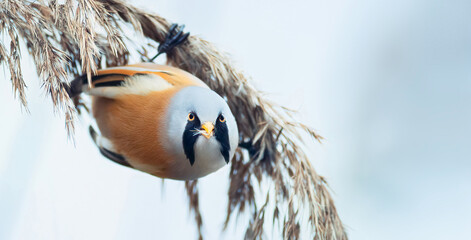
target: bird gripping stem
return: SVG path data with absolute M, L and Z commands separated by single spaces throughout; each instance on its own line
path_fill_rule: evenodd
M 167 53 L 175 47 L 179 45 L 185 41 L 191 33 L 183 33 L 183 28 L 184 30 L 185 25 L 178 26 L 178 24 L 172 24 L 163 42 L 160 43 L 158 49 L 158 53 L 152 58 L 148 61 L 153 62 L 159 55 L 163 53 Z

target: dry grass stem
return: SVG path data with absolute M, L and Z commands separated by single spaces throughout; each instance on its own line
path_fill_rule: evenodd
M 323 178 L 316 173 L 303 149 L 302 132 L 306 133 L 318 140 L 322 138 L 308 127 L 294 119 L 292 111 L 267 101 L 249 82 L 246 76 L 236 69 L 229 58 L 210 43 L 198 37 L 190 36 L 187 41 L 167 54 L 168 64 L 184 69 L 200 78 L 219 94 L 227 99 L 231 109 L 235 114 L 242 140 L 253 142 L 255 154 L 251 155 L 239 148 L 231 163 L 226 225 L 242 211 L 251 211 L 252 216 L 246 234 L 246 239 L 261 239 L 264 234 L 264 224 L 283 225 L 282 233 L 285 239 L 299 239 L 304 231 L 310 233 L 314 239 L 347 239 L 345 231 Z M 85 74 L 90 77 L 98 68 L 127 64 L 131 53 L 140 55 L 141 59 L 149 59 L 148 54 L 156 54 L 155 46 L 163 40 L 172 23 L 157 15 L 140 10 L 121 0 L 87 0 L 41 1 L 5 0 L 0 3 L 0 32 L 4 38 L 0 43 L 0 63 L 8 67 L 14 92 L 23 106 L 27 106 L 24 81 L 20 61 L 20 41 L 24 43 L 35 64 L 44 89 L 49 95 L 56 109 L 66 114 L 66 124 L 68 131 L 72 135 L 75 112 L 75 105 L 80 103 L 79 99 L 70 99 L 64 88 L 74 76 Z M 196 180 L 185 183 L 201 240 L 202 218 L 199 209 L 198 194 Z M 256 207 L 255 191 L 262 181 L 270 181 L 276 193 L 273 198 L 267 197 L 262 207 Z M 147 45 L 132 48 L 128 42 L 134 42 L 129 33 L 125 34 L 125 28 L 135 30 L 134 38 L 146 39 Z M 270 205 L 275 206 L 272 210 L 273 221 L 265 221 L 265 217 Z M 307 224 L 310 228 L 304 229 Z

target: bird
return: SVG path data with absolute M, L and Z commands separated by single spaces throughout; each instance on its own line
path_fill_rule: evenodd
M 72 81 L 68 90 L 69 96 L 75 96 L 84 93 L 91 97 L 91 109 L 90 114 L 96 123 L 98 130 L 91 126 L 89 128 L 90 134 L 101 154 L 107 158 L 121 165 L 135 169 L 158 177 L 179 180 L 191 180 L 203 177 L 227 165 L 234 155 L 239 141 L 238 128 L 235 118 L 224 98 L 212 90 L 202 81 L 195 76 L 181 69 L 166 65 L 161 65 L 149 62 L 107 68 L 98 71 L 91 78 L 91 84 L 87 85 L 87 76 L 80 76 Z

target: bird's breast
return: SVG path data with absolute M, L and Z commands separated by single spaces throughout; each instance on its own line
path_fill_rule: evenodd
M 220 149 L 221 149 L 220 143 L 213 137 L 208 139 L 200 135 L 194 145 L 195 161 L 193 165 L 190 164 L 190 162 L 183 152 L 179 151 L 174 153 L 175 157 L 170 166 L 168 172 L 171 177 L 170 178 L 181 180 L 190 180 L 199 178 L 207 175 L 221 168 L 226 165 L 224 158 L 221 153 Z
M 93 114 L 102 135 L 110 140 L 118 153 L 124 156 L 133 167 L 139 170 L 161 177 L 165 177 L 174 158 L 167 150 L 166 145 L 169 142 L 165 133 L 166 125 L 166 110 L 169 104 L 169 100 L 177 91 L 177 89 L 169 89 L 169 90 L 156 93 L 151 93 L 145 96 L 137 95 L 127 95 L 114 99 L 99 97 L 94 97 L 92 106 Z

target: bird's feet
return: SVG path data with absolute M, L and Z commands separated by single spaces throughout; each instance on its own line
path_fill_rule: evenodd
M 184 29 L 185 25 L 172 24 L 164 40 L 164 41 L 159 44 L 158 51 L 157 55 L 150 59 L 151 62 L 155 60 L 160 54 L 169 52 L 172 49 L 187 39 L 190 33 L 184 33 L 183 30 Z

